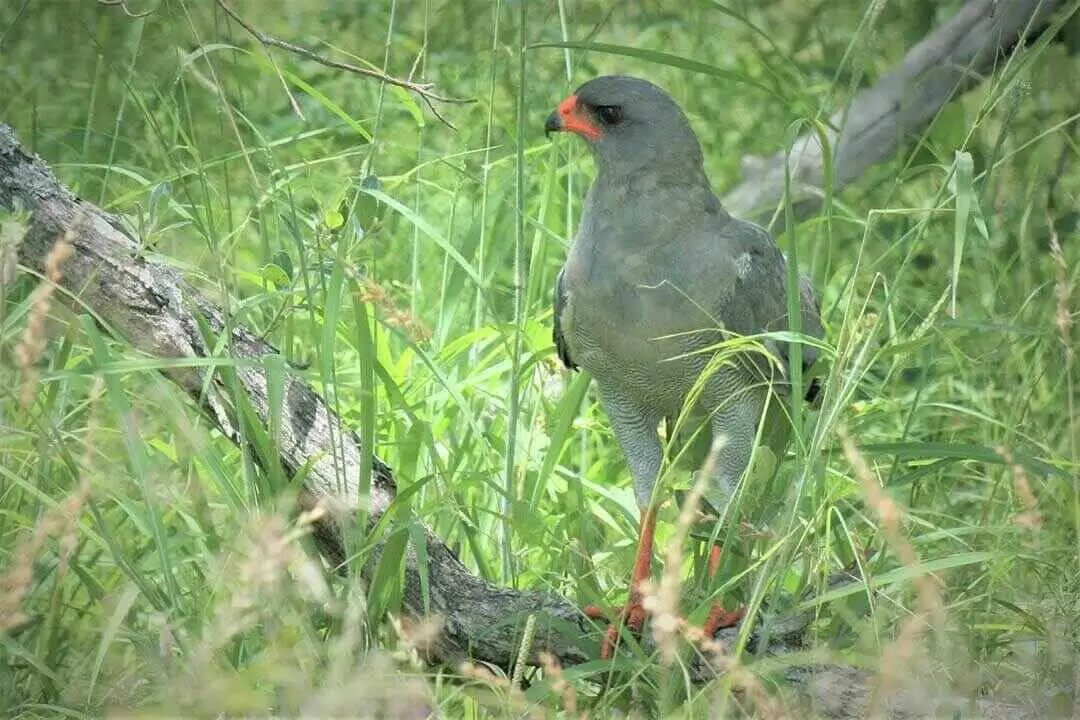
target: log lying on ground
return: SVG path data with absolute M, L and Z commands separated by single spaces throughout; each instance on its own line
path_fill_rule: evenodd
M 42 160 L 24 152 L 10 127 L 0 124 L 0 208 L 12 209 L 18 204 L 32 213 L 27 232 L 19 248 L 20 262 L 39 271 L 55 242 L 66 235 L 74 251 L 64 265 L 61 285 L 116 333 L 151 358 L 214 358 L 214 349 L 207 346 L 200 320 L 219 338 L 231 327 L 230 358 L 259 360 L 279 354 L 277 349 L 237 323 L 226 324 L 223 311 L 170 268 L 145 260 L 118 220 L 80 199 L 59 183 Z M 450 662 L 469 657 L 505 666 L 516 656 L 521 628 L 506 624 L 506 619 L 538 614 L 536 650 L 547 649 L 568 665 L 585 660 L 587 654 L 574 643 L 585 637 L 586 626 L 577 607 L 556 594 L 505 589 L 482 580 L 461 564 L 447 547 L 427 531 L 429 610 L 444 623 L 431 652 L 434 657 Z M 396 495 L 392 470 L 376 458 L 367 499 L 359 495 L 362 452 L 368 451 L 305 381 L 286 374 L 281 421 L 280 458 L 284 470 L 291 475 L 306 469 L 302 503 L 310 508 L 319 505 L 329 512 L 315 525 L 316 540 L 333 565 L 343 562 L 344 552 L 338 522 L 367 506 L 371 526 L 385 513 Z M 240 436 L 230 409 L 230 394 L 216 374 L 207 382 L 208 370 L 200 367 L 163 370 L 202 408 L 225 436 L 238 443 Z M 235 373 L 259 421 L 269 428 L 270 407 L 266 373 L 258 364 L 236 364 Z M 409 551 L 405 575 L 403 611 L 417 618 L 426 615 L 415 549 Z M 561 620 L 578 630 L 576 638 L 556 638 L 545 619 Z
M 1045 29 L 1053 14 L 1066 4 L 1063 0 L 969 0 L 952 19 L 914 46 L 899 64 L 872 87 L 857 94 L 847 108 L 833 117 L 826 139 L 833 150 L 833 192 L 839 192 L 873 166 L 890 159 L 922 133 L 946 103 L 977 84 L 1003 64 L 1009 50 L 1034 38 Z M 731 212 L 780 229 L 784 224 L 781 212 L 773 223 L 774 214 L 785 193 L 785 162 L 791 162 L 792 198 L 797 217 L 807 217 L 822 205 L 826 186 L 823 149 L 816 133 L 797 137 L 790 150 L 790 160 L 784 150 L 767 159 L 748 158 L 743 161 L 744 180 L 722 199 Z
M 21 262 L 40 271 L 55 240 L 66 234 L 75 251 L 63 266 L 62 286 L 141 353 L 160 358 L 213 358 L 200 323 L 219 336 L 229 331 L 231 357 L 257 359 L 279 354 L 275 347 L 226 319 L 221 309 L 169 268 L 147 261 L 116 219 L 64 189 L 41 160 L 24 152 L 11 129 L 0 123 L 0 208 L 24 207 L 31 212 L 28 232 L 19 250 Z M 406 553 L 403 612 L 416 618 L 433 613 L 444 621 L 429 654 L 446 663 L 469 657 L 508 667 L 513 663 L 525 616 L 535 615 L 538 624 L 531 661 L 547 649 L 565 665 L 585 661 L 596 642 L 587 640 L 587 626 L 577 607 L 558 594 L 506 589 L 487 582 L 467 570 L 438 538 L 426 530 L 430 601 L 426 610 L 415 548 Z M 959 17 L 915 48 L 897 71 L 855 102 L 853 116 L 870 118 L 860 107 L 894 109 L 847 127 L 841 135 L 838 177 L 846 182 L 875 162 L 890 156 L 900 142 L 926 124 L 953 93 L 968 85 L 967 73 L 982 66 L 976 63 L 963 72 L 947 76 L 953 84 L 941 92 L 922 92 L 919 113 L 903 105 L 916 70 L 959 58 L 943 51 L 930 63 L 931 49 L 971 48 L 972 58 L 991 58 L 1020 39 L 1017 8 L 1038 5 L 1033 2 L 991 3 L 970 2 L 962 12 L 965 25 L 982 28 L 980 38 L 967 32 L 962 43 L 956 35 Z M 287 375 L 280 438 L 281 464 L 289 474 L 307 468 L 302 496 L 306 506 L 320 505 L 331 512 L 315 527 L 320 547 L 334 565 L 345 557 L 338 521 L 367 506 L 372 524 L 384 515 L 394 499 L 395 488 L 391 469 L 376 459 L 367 498 L 360 497 L 359 473 L 366 450 L 306 382 Z M 185 390 L 228 438 L 241 440 L 230 411 L 230 392 L 202 366 L 162 371 Z M 737 188 L 727 199 L 733 210 L 760 207 L 782 196 L 782 165 Z M 235 365 L 235 373 L 259 421 L 270 425 L 267 378 L 257 363 Z M 828 703 L 841 690 L 866 698 L 867 675 L 841 672 L 845 688 L 830 684 L 817 701 Z M 813 181 L 814 149 L 807 144 L 798 176 L 805 182 Z M 976 22 L 971 8 L 997 6 L 994 22 Z M 792 674 L 791 681 L 805 684 L 817 696 L 813 674 Z M 1032 26 L 1061 3 L 1043 1 Z M 858 717 L 863 711 L 857 699 L 843 703 Z M 940 89 L 946 81 L 942 77 L 929 86 Z M 372 562 L 359 570 L 369 575 Z M 521 618 L 517 624 L 507 624 L 507 618 Z

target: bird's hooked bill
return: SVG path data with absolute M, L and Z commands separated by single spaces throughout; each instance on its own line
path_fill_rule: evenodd
M 586 107 L 579 103 L 577 95 L 570 95 L 560 103 L 558 107 L 547 117 L 544 127 L 546 136 L 550 136 L 551 132 L 572 132 L 579 135 L 588 140 L 598 139 L 602 133 L 596 123 L 590 116 Z
M 558 132 L 562 130 L 562 124 L 557 110 L 551 113 L 547 118 L 544 127 L 546 137 L 549 136 L 554 132 Z

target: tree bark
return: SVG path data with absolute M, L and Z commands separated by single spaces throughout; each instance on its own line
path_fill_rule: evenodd
M 227 323 L 223 311 L 170 268 L 147 261 L 117 219 L 71 194 L 40 159 L 25 152 L 10 127 L 0 124 L 0 208 L 30 210 L 28 231 L 18 251 L 23 264 L 40 271 L 53 244 L 65 234 L 75 251 L 64 265 L 61 285 L 138 351 L 159 358 L 213 358 L 213 350 L 204 339 L 202 324 L 219 337 L 229 331 L 232 357 L 258 359 L 280 354 L 277 349 L 241 326 Z M 874 164 L 891 157 L 901 145 L 927 125 L 944 103 L 994 67 L 1000 53 L 1023 40 L 1026 29 L 1042 29 L 1060 2 L 972 0 L 955 18 L 911 50 L 896 70 L 854 100 L 832 144 L 837 148 L 834 187 L 840 189 Z M 526 617 L 535 616 L 536 634 L 529 660 L 535 664 L 544 649 L 565 665 L 584 662 L 596 651 L 596 640 L 588 638 L 589 624 L 575 605 L 557 594 L 499 587 L 473 574 L 425 527 L 429 599 L 425 605 L 415 547 L 406 552 L 403 611 L 414 618 L 436 614 L 443 622 L 429 653 L 433 659 L 452 663 L 469 657 L 508 668 L 515 660 Z M 369 493 L 361 498 L 359 475 L 362 454 L 368 451 L 307 383 L 286 373 L 280 448 L 281 464 L 290 475 L 306 467 L 302 504 L 328 510 L 315 529 L 318 546 L 334 567 L 346 558 L 339 524 L 364 506 L 369 512 L 369 528 L 385 514 L 396 496 L 392 470 L 375 458 Z M 230 392 L 206 366 L 164 370 L 232 441 L 240 439 L 230 405 Z M 834 717 L 861 717 L 870 688 L 866 674 L 849 668 L 827 675 L 793 672 L 789 680 L 805 689 L 814 704 L 830 703 L 838 693 L 848 693 Z M 783 153 L 754 165 L 759 169 L 726 197 L 728 206 L 744 213 L 776 204 L 784 193 Z M 824 163 L 816 140 L 805 138 L 796 143 L 801 216 L 810 213 L 820 200 Z M 234 371 L 259 420 L 269 426 L 270 409 L 266 375 L 257 364 L 239 364 Z M 359 571 L 369 578 L 382 546 Z M 1016 708 L 1002 705 L 1015 717 L 1025 716 Z M 831 677 L 824 690 L 814 678 Z M 797 630 L 798 617 L 786 622 Z
M 21 262 L 40 271 L 52 246 L 64 235 L 75 250 L 64 265 L 61 285 L 139 351 L 157 358 L 213 358 L 213 349 L 205 343 L 200 319 L 218 338 L 228 331 L 223 311 L 170 268 L 145 260 L 118 220 L 64 188 L 40 159 L 24 152 L 10 127 L 0 124 L 0 207 L 12 209 L 18 204 L 32 212 L 27 232 L 19 248 Z M 426 529 L 431 612 L 444 622 L 431 653 L 437 658 L 450 662 L 470 657 L 505 666 L 516 654 L 522 624 L 529 613 L 539 615 L 533 658 L 545 648 L 567 664 L 583 661 L 588 656 L 578 643 L 587 634 L 579 608 L 556 594 L 505 589 L 482 580 L 460 563 L 449 549 Z M 337 567 L 345 558 L 339 523 L 366 506 L 372 527 L 388 509 L 396 494 L 392 470 L 376 457 L 368 497 L 361 498 L 359 478 L 363 450 L 355 433 L 346 427 L 307 383 L 286 373 L 280 444 L 281 464 L 290 475 L 307 468 L 301 501 L 307 507 L 323 506 L 327 515 L 316 523 L 316 540 L 329 561 Z M 205 411 L 224 435 L 237 443 L 240 438 L 230 406 L 229 393 L 218 376 L 201 367 L 164 370 Z M 260 422 L 271 425 L 266 373 L 258 366 L 239 364 L 234 371 Z M 235 323 L 231 325 L 231 357 L 257 359 L 280 354 L 276 348 Z M 404 586 L 404 612 L 415 617 L 426 615 L 415 548 L 409 548 Z M 576 637 L 558 639 L 548 628 L 550 620 L 557 620 L 576 630 Z M 376 568 L 381 545 L 361 572 Z M 507 618 L 520 618 L 517 624 L 506 624 Z
M 1046 27 L 1054 13 L 1066 4 L 1063 0 L 969 0 L 952 19 L 912 47 L 901 62 L 872 87 L 857 94 L 848 107 L 832 117 L 826 137 L 833 154 L 832 192 L 838 193 L 876 164 L 888 160 L 923 132 L 946 103 L 982 81 L 1002 64 L 1011 49 L 1038 36 Z M 806 134 L 795 139 L 789 153 L 782 151 L 766 159 L 751 157 L 743 160 L 744 181 L 725 194 L 723 201 L 732 213 L 752 218 L 776 230 L 783 227 L 782 212 L 773 223 L 774 214 L 785 193 L 785 164 L 790 162 L 793 206 L 796 218 L 808 217 L 822 205 L 826 188 L 824 153 L 818 134 Z

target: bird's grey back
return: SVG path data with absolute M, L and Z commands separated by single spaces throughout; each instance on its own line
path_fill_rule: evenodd
M 707 183 L 667 185 L 656 176 L 629 182 L 605 183 L 601 177 L 589 191 L 579 232 L 566 262 L 566 289 L 575 296 L 573 330 L 577 341 L 592 346 L 595 363 L 604 355 L 609 363 L 621 362 L 617 367 L 595 369 L 634 373 L 635 366 L 674 362 L 674 356 L 701 350 L 722 340 L 721 328 L 742 336 L 787 329 L 786 261 L 779 248 L 762 227 L 730 216 L 723 210 Z M 822 330 L 817 299 L 809 282 L 802 282 L 802 333 L 821 338 Z M 803 345 L 803 366 L 809 366 L 816 359 L 817 349 Z M 768 341 L 767 346 L 787 361 L 788 344 Z M 706 356 L 684 360 L 703 365 Z M 661 370 L 654 370 L 657 379 L 669 374 Z M 685 374 L 685 369 L 672 368 L 673 375 Z M 590 357 L 580 361 L 589 369 Z M 623 208 L 617 214 L 607 208 Z

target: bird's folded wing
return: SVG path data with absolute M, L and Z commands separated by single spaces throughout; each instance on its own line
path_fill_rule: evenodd
M 563 314 L 566 310 L 568 297 L 564 285 L 564 271 L 560 270 L 556 279 L 553 302 L 554 309 L 553 324 L 553 338 L 558 356 L 566 368 L 570 370 L 576 370 L 578 366 L 571 357 L 570 350 L 565 337 L 563 327 Z

